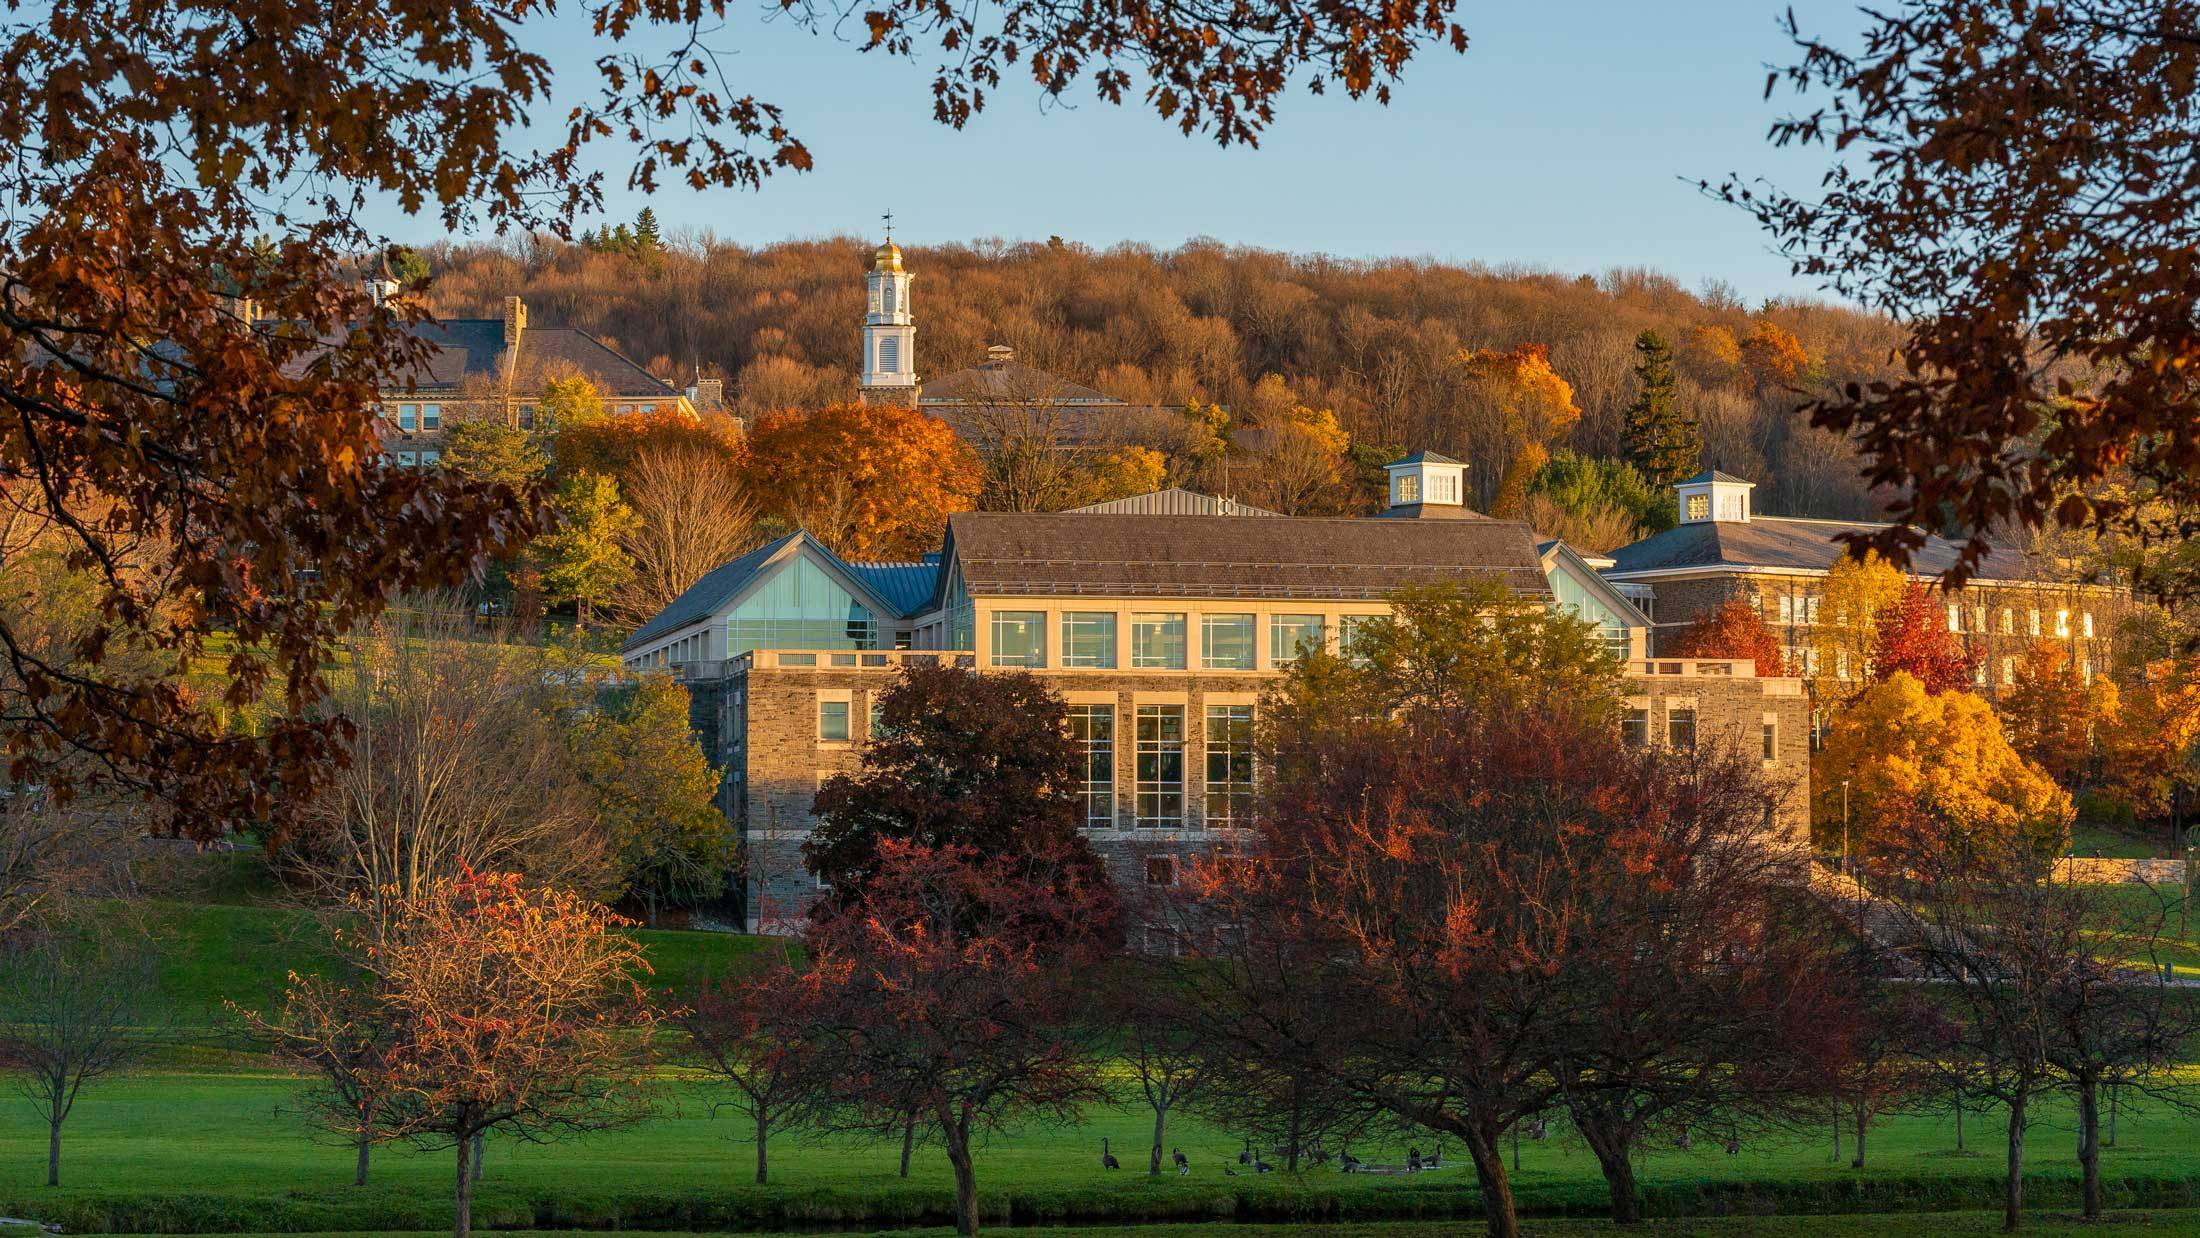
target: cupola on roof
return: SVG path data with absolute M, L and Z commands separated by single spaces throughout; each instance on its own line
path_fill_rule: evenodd
M 874 257 L 874 271 L 899 273 L 904 270 L 902 251 L 890 238 L 876 250 Z

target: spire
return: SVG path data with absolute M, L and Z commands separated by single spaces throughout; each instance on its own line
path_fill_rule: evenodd
M 916 404 L 918 391 L 914 363 L 915 324 L 910 305 L 913 276 L 905 269 L 902 252 L 892 239 L 893 214 L 890 209 L 881 215 L 886 237 L 874 253 L 872 267 L 866 277 L 867 311 L 862 332 L 863 346 L 860 398 L 867 403 Z

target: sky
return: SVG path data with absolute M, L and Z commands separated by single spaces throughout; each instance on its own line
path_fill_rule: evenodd
M 758 191 L 664 189 L 648 196 L 622 190 L 623 173 L 609 178 L 606 215 L 623 220 L 648 203 L 668 230 L 692 229 L 744 244 L 839 234 L 877 235 L 881 212 L 893 210 L 897 238 L 909 243 L 1060 237 L 1101 248 L 1125 240 L 1167 248 L 1202 235 L 1234 245 L 1352 257 L 1407 256 L 1594 274 L 1620 266 L 1659 269 L 1692 288 L 1722 280 L 1749 300 L 1820 293 L 1792 276 L 1747 215 L 1702 196 L 1694 182 L 1737 173 L 1807 190 L 1827 162 L 1823 151 L 1776 151 L 1764 134 L 1793 96 L 1763 97 L 1767 66 L 1788 61 L 1777 0 L 1474 4 L 1459 6 L 1472 43 L 1464 56 L 1432 48 L 1417 55 L 1388 107 L 1298 91 L 1284 100 L 1258 150 L 1184 136 L 1142 104 L 1105 105 L 1082 82 L 1059 104 L 1011 78 L 962 132 L 932 121 L 929 59 L 891 60 L 831 34 L 811 34 L 738 3 L 734 25 L 714 36 L 735 86 L 780 104 L 817 163 L 813 172 L 772 175 Z M 570 11 L 534 32 L 569 89 L 593 82 L 595 46 Z M 1861 23 L 1853 9 L 1818 0 L 1796 6 L 1806 29 L 1848 34 Z M 440 223 L 382 207 L 377 222 L 399 240 L 440 240 Z M 562 117 L 563 101 L 534 111 L 546 124 Z

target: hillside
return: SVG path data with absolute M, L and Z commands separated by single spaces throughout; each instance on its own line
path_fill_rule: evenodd
M 1887 320 L 1823 304 L 1777 303 L 1751 308 L 1720 286 L 1692 293 L 1668 277 L 1637 269 L 1584 277 L 1407 259 L 1360 261 L 1236 248 L 1202 238 L 1170 251 L 1127 245 L 1101 250 L 1055 239 L 1045 243 L 978 242 L 906 249 L 915 284 L 918 373 L 935 379 L 979 361 L 990 343 L 1013 345 L 1020 360 L 1135 403 L 1222 402 L 1250 424 L 1294 404 L 1333 409 L 1356 441 L 1438 450 L 1473 462 L 1470 501 L 1484 506 L 1517 445 L 1499 415 L 1467 398 L 1458 363 L 1461 351 L 1543 344 L 1584 411 L 1570 444 L 1590 457 L 1618 454 L 1623 411 L 1635 394 L 1633 341 L 1642 330 L 1659 331 L 1679 353 L 1682 405 L 1703 424 L 1705 462 L 1758 479 L 1764 512 L 1865 518 L 1877 512 L 1843 444 L 1792 416 L 1799 392 L 1873 375 L 1897 337 Z M 701 239 L 637 258 L 539 238 L 500 246 L 436 246 L 423 251 L 433 277 L 427 300 L 442 315 L 492 314 L 508 294 L 525 297 L 535 320 L 596 332 L 664 376 L 720 375 L 737 412 L 816 406 L 853 394 L 863 272 L 874 242 L 838 236 L 753 247 Z

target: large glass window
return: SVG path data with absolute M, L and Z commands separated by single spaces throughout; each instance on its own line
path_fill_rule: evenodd
M 1137 825 L 1145 829 L 1180 829 L 1183 822 L 1184 705 L 1141 705 L 1136 708 L 1136 769 Z
M 1205 759 L 1205 824 L 1210 828 L 1233 828 L 1250 825 L 1254 787 L 1253 742 L 1253 707 L 1249 705 L 1206 706 Z
M 1202 667 L 1211 670 L 1253 670 L 1256 665 L 1256 631 L 1255 616 L 1248 614 L 1202 616 Z
M 1186 616 L 1182 613 L 1134 613 L 1132 617 L 1132 668 L 1181 670 L 1186 669 Z
M 1041 667 L 1045 665 L 1045 614 L 1038 611 L 992 611 L 991 615 L 992 665 L 1003 667 Z
M 1343 615 L 1340 620 L 1339 653 L 1348 658 L 1356 658 L 1355 646 L 1359 639 L 1371 629 L 1371 625 L 1382 621 L 1386 617 L 1377 615 Z
M 1084 755 L 1084 828 L 1105 829 L 1114 827 L 1114 706 L 1105 704 L 1069 706 L 1068 719 L 1071 736 L 1082 748 Z
M 1293 660 L 1303 652 L 1320 650 L 1324 643 L 1324 617 L 1318 614 L 1275 614 L 1270 617 L 1270 653 L 1272 662 L 1279 666 Z
M 878 646 L 875 615 L 809 558 L 799 556 L 735 607 L 728 621 L 728 658 L 758 649 L 874 649 Z
M 1117 666 L 1117 615 L 1113 612 L 1065 612 L 1062 621 L 1062 664 L 1066 667 L 1098 668 L 1111 669 Z

